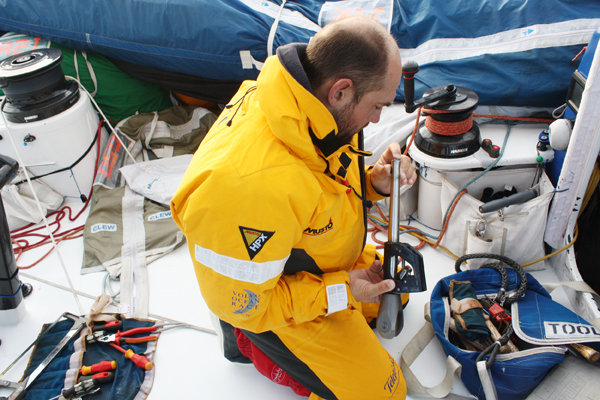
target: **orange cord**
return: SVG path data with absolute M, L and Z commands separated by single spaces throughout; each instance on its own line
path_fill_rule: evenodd
M 436 249 L 439 245 L 445 233 L 451 216 L 459 200 L 467 191 L 466 189 L 463 189 L 454 201 L 449 211 L 445 222 L 441 232 L 435 244 L 431 246 Z
M 464 120 L 460 121 L 450 122 L 440 121 L 435 119 L 431 116 L 426 117 L 425 125 L 427 129 L 434 133 L 445 136 L 456 136 L 468 132 L 473 126 L 473 116 L 471 115 Z
M 378 244 L 377 249 L 380 249 L 384 247 L 385 242 L 382 241 L 376 238 L 376 234 L 380 232 L 387 234 L 388 233 L 388 229 L 374 223 L 372 228 L 368 229 L 374 242 Z M 389 221 L 377 203 L 372 204 L 377 210 L 382 220 L 389 225 Z M 415 233 L 414 236 L 420 240 L 420 243 L 413 247 L 416 249 L 421 249 L 427 243 L 422 236 Z M 410 226 L 404 225 L 398 225 L 405 230 L 412 230 L 416 228 Z
M 554 119 L 537 118 L 527 117 L 521 117 L 505 116 L 493 115 L 477 114 L 473 114 L 474 117 L 495 119 L 510 120 L 530 122 L 536 122 L 549 123 L 554 122 Z
M 422 107 L 419 107 L 418 109 L 414 128 L 408 143 L 403 153 L 403 155 L 408 155 L 408 151 L 414 140 L 414 138 L 418 129 L 420 118 Z

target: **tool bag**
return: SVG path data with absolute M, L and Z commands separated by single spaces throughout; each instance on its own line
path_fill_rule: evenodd
M 479 208 L 484 204 L 481 200 L 485 188 L 492 189 L 496 193 L 505 190 L 508 184 L 519 192 L 529 189 L 535 179 L 536 168 L 519 168 L 515 169 L 505 169 L 491 170 L 481 179 L 469 186 L 468 192 L 460 198 L 453 211 L 441 244 L 454 253 L 460 255 L 485 252 L 508 256 L 522 265 L 545 256 L 543 238 L 530 232 L 541 232 L 545 230 L 548 208 L 553 195 L 554 188 L 545 173 L 541 174 L 538 182 L 533 186 L 538 192 L 537 196 L 526 202 L 505 207 L 496 212 L 482 213 Z M 442 174 L 441 197 L 442 214 L 449 208 L 455 195 L 463 184 L 473 177 L 473 172 L 459 172 Z M 467 264 L 472 268 L 476 268 L 486 261 L 473 259 Z
M 510 307 L 511 324 L 518 351 L 501 354 L 483 351 L 467 350 L 456 342 L 456 336 L 450 328 L 452 318 L 449 301 L 450 289 L 458 282 L 470 282 L 474 292 L 479 299 L 485 296 L 494 299 L 499 293 L 503 278 L 499 271 L 489 268 L 481 268 L 457 273 L 441 279 L 432 291 L 429 305 L 426 309 L 426 323 L 407 345 L 401 356 L 400 364 L 408 386 L 408 392 L 413 395 L 439 398 L 444 397 L 451 391 L 454 380 L 454 372 L 458 374 L 468 390 L 479 399 L 492 399 L 511 400 L 524 399 L 542 380 L 552 367 L 562 362 L 567 349 L 564 345 L 572 343 L 584 343 L 596 349 L 600 348 L 600 330 L 552 299 L 550 295 L 532 275 L 521 273 L 526 277 L 527 283 L 523 296 L 516 299 Z M 424 349 L 435 334 L 447 357 L 447 371 L 443 382 L 433 387 L 424 387 L 411 370 L 410 365 Z M 522 278 L 515 270 L 506 268 L 507 289 L 505 294 L 510 297 L 521 286 Z

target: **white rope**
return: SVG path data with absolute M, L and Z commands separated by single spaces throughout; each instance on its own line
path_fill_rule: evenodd
M 87 57 L 87 53 L 85 51 L 81 51 L 82 55 L 83 56 L 87 66 L 88 72 L 94 86 L 94 91 L 90 94 L 92 97 L 96 95 L 98 87 L 97 83 L 97 79 L 93 68 Z M 73 54 L 74 58 L 74 64 L 76 75 L 77 80 L 79 81 L 80 79 L 78 63 L 77 55 L 78 51 L 76 49 Z
M 133 163 L 136 163 L 135 157 L 131 153 L 128 148 L 123 142 L 107 118 L 93 98 L 91 94 L 87 90 L 81 83 L 80 81 L 73 77 L 69 76 L 64 76 L 68 80 L 73 80 L 77 82 L 79 86 L 88 96 L 90 100 L 105 122 L 109 128 L 111 132 L 121 144 L 124 150 L 128 155 L 131 159 Z
M 268 56 L 274 55 L 273 50 L 273 44 L 279 21 L 280 21 L 283 10 L 287 0 L 283 0 L 280 7 L 277 15 L 271 27 L 268 38 L 267 45 L 267 52 Z
M 154 319 L 183 325 L 185 327 L 209 334 L 216 335 L 216 331 L 215 330 L 192 324 L 157 314 L 149 313 L 148 316 Z M 20 275 L 26 278 L 31 279 L 56 288 L 64 290 L 70 290 L 69 287 L 53 282 L 25 272 L 20 272 Z M 95 300 L 99 296 L 92 295 L 88 293 L 78 290 L 74 290 L 79 296 Z M 118 302 L 113 299 L 113 303 L 118 303 Z

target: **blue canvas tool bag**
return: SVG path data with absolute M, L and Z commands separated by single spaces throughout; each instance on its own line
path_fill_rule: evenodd
M 491 400 L 495 399 L 508 400 L 524 399 L 542 380 L 553 366 L 563 361 L 568 344 L 584 343 L 599 350 L 600 330 L 557 302 L 553 301 L 550 295 L 532 275 L 523 272 L 516 263 L 516 270 L 502 262 L 494 262 L 479 269 L 462 271 L 444 278 L 438 282 L 432 292 L 424 326 L 407 345 L 402 353 L 400 363 L 407 382 L 409 394 L 439 398 L 444 397 L 452 390 L 454 372 L 458 374 L 469 391 L 479 399 Z M 464 285 L 470 286 L 476 298 L 483 304 L 492 300 L 505 298 L 504 306 L 510 322 L 506 322 L 506 339 L 488 340 L 481 350 L 467 349 L 469 340 L 458 340 L 457 332 L 461 332 L 460 325 L 467 330 L 471 327 L 481 328 L 481 322 L 467 314 L 473 311 L 493 317 L 484 307 L 480 309 L 474 306 L 471 299 L 466 299 Z M 447 371 L 443 382 L 433 387 L 424 387 L 410 369 L 410 365 L 426 347 L 432 336 L 436 336 L 447 356 Z M 517 346 L 506 352 L 501 351 L 507 340 Z M 456 310 L 462 305 L 462 313 L 457 317 L 451 309 Z M 509 259 L 491 255 L 497 259 Z M 450 302 L 451 297 L 459 298 Z

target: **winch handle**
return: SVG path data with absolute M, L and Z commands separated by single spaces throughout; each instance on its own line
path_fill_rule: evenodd
M 416 108 L 414 104 L 414 75 L 418 72 L 419 68 L 418 64 L 414 61 L 408 60 L 402 65 L 402 72 L 404 79 L 404 89 L 405 105 L 405 109 L 407 113 L 412 113 Z
M 520 204 L 524 203 L 538 196 L 538 192 L 535 188 L 531 188 L 525 191 L 518 192 L 506 197 L 489 201 L 479 206 L 479 210 L 482 214 L 497 211 L 503 208 L 511 205 Z
M 412 113 L 418 108 L 422 106 L 428 105 L 441 100 L 446 100 L 444 101 L 455 99 L 457 90 L 455 86 L 451 84 L 434 88 L 432 92 L 421 98 L 415 101 L 414 96 L 414 76 L 419 70 L 419 65 L 410 59 L 403 64 L 402 71 L 404 78 L 405 109 L 407 113 Z

